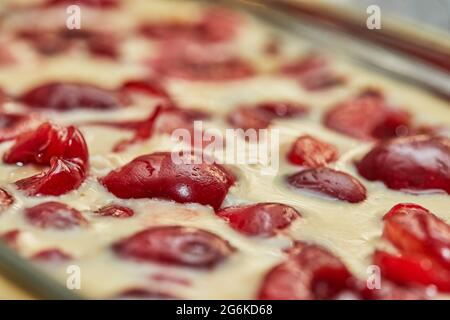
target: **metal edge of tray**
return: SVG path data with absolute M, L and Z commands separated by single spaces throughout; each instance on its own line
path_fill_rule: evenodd
M 42 271 L 27 260 L 20 256 L 4 244 L 0 243 L 0 273 L 6 277 L 10 281 L 25 291 L 33 297 L 41 299 L 64 300 L 80 300 L 83 298 L 71 290 L 67 289 L 59 282 L 50 277 L 46 272 Z

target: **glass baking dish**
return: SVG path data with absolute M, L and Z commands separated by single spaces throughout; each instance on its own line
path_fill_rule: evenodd
M 257 17 L 278 32 L 287 33 L 295 37 L 300 37 L 309 41 L 312 47 L 319 51 L 330 50 L 350 60 L 354 63 L 388 77 L 412 84 L 447 99 L 450 97 L 450 48 L 448 35 L 442 34 L 437 31 L 427 31 L 426 38 L 434 41 L 424 41 L 424 35 L 413 26 L 405 23 L 395 22 L 389 18 L 383 18 L 383 26 L 382 35 L 373 36 L 373 31 L 364 28 L 366 14 L 363 12 L 357 13 L 350 8 L 333 6 L 330 2 L 290 1 L 266 1 L 260 0 L 234 1 L 220 0 L 219 4 L 241 10 Z M 21 257 L 0 242 L 0 273 L 36 298 L 45 299 L 83 299 L 74 290 L 70 290 L 34 265 Z M 402 36 L 406 44 L 402 46 L 395 40 Z M 408 38 L 403 37 L 407 32 Z

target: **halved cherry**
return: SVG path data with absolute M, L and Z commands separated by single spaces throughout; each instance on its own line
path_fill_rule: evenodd
M 28 107 L 64 111 L 82 109 L 90 109 L 107 110 L 119 108 L 122 104 L 116 93 L 92 85 L 76 83 L 60 82 L 50 82 L 34 88 L 23 94 L 17 99 Z
M 291 254 L 286 261 L 274 267 L 266 274 L 258 294 L 258 299 L 271 300 L 301 300 L 324 299 L 335 299 L 344 296 L 350 296 L 357 299 L 360 299 L 360 293 L 354 288 L 356 280 L 341 261 L 327 250 L 315 245 L 305 245 L 295 254 Z
M 304 135 L 297 138 L 293 144 L 287 156 L 288 160 L 293 164 L 308 167 L 315 168 L 324 166 L 329 163 L 336 160 L 338 156 L 338 152 L 336 148 L 332 145 L 309 135 Z
M 134 215 L 134 211 L 130 208 L 123 206 L 115 204 L 111 204 L 103 207 L 96 211 L 95 212 L 97 215 L 102 216 L 106 216 L 118 218 L 126 218 L 131 217 Z
M 4 211 L 10 207 L 14 202 L 14 198 L 5 190 L 1 188 L 0 189 L 0 213 Z
M 219 210 L 216 214 L 228 221 L 229 224 L 236 230 L 242 233 L 253 236 L 262 236 L 266 237 L 274 235 L 277 232 L 288 227 L 292 221 L 301 216 L 299 212 L 292 207 L 276 203 L 260 203 L 256 204 L 236 207 L 229 207 Z
M 450 270 L 445 268 L 423 255 L 406 255 L 400 256 L 394 255 L 381 251 L 377 251 L 374 255 L 374 263 L 379 266 L 384 277 L 396 283 L 403 285 L 434 285 L 441 291 L 446 292 L 450 292 Z
M 150 228 L 137 233 L 114 244 L 112 249 L 121 257 L 135 260 L 202 268 L 213 267 L 221 262 L 235 250 L 227 241 L 216 235 L 210 232 L 199 229 L 177 226 L 163 226 Z
M 61 195 L 79 187 L 86 177 L 88 166 L 88 152 L 86 143 L 80 131 L 72 126 L 66 128 L 57 126 L 50 123 L 43 123 L 36 131 L 24 134 L 16 142 L 4 155 L 4 162 L 9 163 L 33 163 L 41 165 L 51 165 L 48 170 L 33 176 L 16 181 L 18 188 L 25 191 L 29 195 Z
M 169 99 L 169 94 L 159 83 L 152 79 L 145 79 L 141 80 L 130 80 L 123 83 L 120 89 L 122 91 L 125 93 L 130 93 L 137 92 L 152 96 L 157 96 Z
M 272 120 L 285 118 L 302 117 L 308 112 L 307 108 L 302 104 L 288 101 L 272 101 L 268 102 L 259 103 L 253 106 L 242 106 L 230 112 L 227 118 L 228 122 L 236 128 L 240 128 L 245 130 L 250 129 L 263 129 L 268 127 Z
M 171 159 L 173 155 L 169 152 L 159 152 L 141 156 L 122 167 L 111 172 L 106 176 L 100 179 L 101 183 L 112 193 L 116 196 L 123 199 L 136 198 L 158 198 L 172 200 L 181 203 L 199 203 L 205 205 L 211 205 L 214 209 L 218 209 L 222 203 L 229 189 L 234 182 L 234 177 L 220 165 L 206 161 L 200 161 L 195 155 Z
M 87 221 L 79 211 L 62 203 L 54 201 L 47 202 L 25 209 L 25 216 L 28 222 L 37 227 L 47 229 L 53 229 L 62 230 L 74 228 L 74 227 L 87 225 Z
M 50 168 L 43 172 L 27 178 L 16 181 L 15 183 L 19 189 L 24 191 L 27 195 L 32 196 L 52 195 L 57 196 L 67 193 L 78 188 L 86 178 L 86 164 L 76 160 L 67 160 L 59 158 L 52 158 L 50 162 Z
M 61 250 L 57 248 L 52 248 L 50 249 L 46 249 L 38 252 L 33 255 L 32 258 L 33 260 L 43 262 L 48 262 L 55 263 L 64 262 L 72 259 L 72 257 L 68 254 Z
M 389 188 L 397 190 L 443 190 L 450 194 L 450 139 L 443 137 L 417 136 L 410 136 L 412 137 L 399 138 L 382 142 L 378 144 L 356 164 L 358 170 L 361 175 L 367 179 L 373 181 L 382 181 Z
M 396 246 L 402 253 L 409 254 L 418 254 L 425 255 L 441 264 L 450 270 L 450 225 L 446 223 L 426 209 L 416 204 L 398 204 L 391 209 L 384 217 L 384 227 L 383 236 Z
M 296 188 L 309 190 L 330 196 L 334 198 L 354 203 L 360 202 L 366 200 L 366 189 L 357 179 L 346 173 L 328 168 L 315 168 L 302 171 L 292 175 L 288 176 L 287 180 L 290 185 Z
M 369 89 L 354 98 L 336 105 L 326 113 L 324 120 L 324 124 L 329 128 L 354 138 L 363 140 L 382 139 L 390 138 L 405 134 L 409 130 L 411 119 L 411 115 L 407 112 L 387 105 L 383 96 L 377 91 Z
M 4 155 L 4 162 L 9 163 L 21 163 L 26 164 L 31 163 L 43 165 L 48 165 L 53 157 L 68 159 L 78 159 L 85 163 L 88 161 L 88 152 L 86 143 L 80 131 L 76 128 L 72 126 L 66 127 L 61 127 L 51 123 L 47 122 L 39 126 L 35 131 L 24 134 L 19 137 L 15 143 Z

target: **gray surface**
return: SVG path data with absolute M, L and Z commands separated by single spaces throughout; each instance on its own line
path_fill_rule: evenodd
M 348 3 L 355 7 L 367 8 L 370 5 L 374 4 L 379 6 L 381 10 L 381 14 L 385 13 L 388 14 L 401 16 L 424 23 L 429 24 L 444 30 L 450 34 L 450 0 L 334 0 L 339 3 Z

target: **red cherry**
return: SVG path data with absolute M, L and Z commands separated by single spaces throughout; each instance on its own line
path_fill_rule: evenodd
M 355 298 L 359 298 L 359 292 L 354 290 L 354 285 L 356 281 L 345 266 L 339 259 L 323 248 L 313 245 L 305 245 L 295 254 L 291 254 L 286 261 L 272 268 L 266 275 L 259 291 L 258 298 L 266 300 L 301 300 L 324 299 L 336 299 L 343 295 L 350 295 Z
M 282 204 L 274 203 L 261 203 L 257 204 L 249 205 L 238 207 L 230 207 L 219 210 L 216 214 L 228 221 L 229 224 L 236 230 L 242 233 L 253 236 L 263 236 L 267 237 L 275 234 L 279 231 L 288 227 L 294 219 L 300 216 L 300 213 L 293 208 Z
M 62 203 L 53 201 L 47 202 L 25 209 L 25 216 L 29 223 L 37 227 L 47 229 L 56 229 L 61 230 L 70 229 L 79 226 L 83 226 L 88 224 L 87 220 L 83 216 L 79 211 Z
M 197 22 L 183 22 L 179 21 L 156 23 L 146 23 L 139 28 L 140 33 L 147 37 L 159 40 L 163 40 L 184 38 L 193 42 L 217 42 L 229 40 L 235 35 L 239 20 L 235 13 L 232 11 L 214 8 L 213 9 L 207 10 L 201 20 Z
M 4 156 L 4 162 L 9 163 L 21 163 L 26 164 L 31 163 L 43 165 L 48 165 L 53 157 L 68 159 L 78 159 L 85 163 L 88 161 L 88 152 L 86 143 L 80 131 L 76 128 L 72 126 L 66 127 L 61 127 L 51 123 L 47 122 L 39 126 L 35 131 L 24 134 L 18 138 L 14 145 L 10 148 Z
M 5 190 L 1 188 L 0 189 L 0 213 L 8 209 L 14 202 L 14 198 Z
M 16 36 L 20 39 L 28 42 L 32 45 L 35 50 L 44 55 L 52 55 L 59 54 L 68 50 L 72 45 L 72 43 L 63 37 L 57 31 L 49 30 L 42 30 L 30 29 L 26 28 L 28 29 L 18 31 Z
M 119 256 L 140 261 L 145 261 L 186 266 L 199 268 L 212 267 L 221 262 L 235 250 L 229 243 L 218 236 L 212 233 L 203 230 L 178 226 L 166 226 L 162 227 L 153 227 L 137 233 L 114 244 L 113 249 Z
M 345 78 L 334 73 L 330 68 L 328 61 L 323 56 L 312 54 L 300 60 L 281 67 L 281 73 L 298 79 L 301 85 L 307 90 L 314 91 L 327 89 L 345 83 Z
M 397 256 L 381 251 L 377 251 L 374 256 L 374 263 L 380 267 L 383 276 L 401 285 L 434 285 L 441 291 L 446 292 L 450 292 L 450 272 L 448 268 L 443 268 L 443 267 L 424 256 L 410 256 L 406 255 L 402 256 Z
M 96 211 L 95 212 L 97 215 L 102 216 L 108 216 L 116 218 L 126 218 L 131 217 L 134 215 L 134 211 L 130 208 L 123 206 L 112 204 L 113 205 L 108 205 L 103 207 Z
M 422 190 L 437 189 L 443 190 L 450 194 L 450 139 L 443 137 L 417 136 L 399 138 L 379 143 L 356 164 L 358 170 L 361 175 L 367 179 L 373 181 L 382 181 L 389 188 L 397 190 L 414 190 L 418 191 Z
M 303 135 L 298 138 L 293 144 L 287 156 L 289 161 L 293 164 L 312 168 L 316 168 L 324 166 L 329 163 L 336 160 L 338 156 L 338 152 L 336 148 L 332 145 L 322 141 L 318 139 L 308 135 Z
M 92 85 L 73 83 L 50 82 L 32 89 L 26 92 L 19 97 L 19 101 L 30 107 L 48 109 L 60 111 L 65 111 L 79 109 L 91 109 L 108 110 L 118 108 L 122 103 L 114 92 L 109 91 Z
M 367 90 L 355 98 L 349 100 L 338 104 L 327 112 L 324 119 L 324 124 L 329 128 L 354 138 L 363 140 L 380 139 L 395 137 L 402 134 L 402 130 L 406 131 L 410 128 L 411 115 L 404 111 L 391 107 L 386 104 L 382 95 L 376 91 L 371 90 Z
M 86 177 L 88 161 L 88 152 L 86 143 L 81 133 L 75 127 L 71 126 L 66 128 L 57 126 L 50 123 L 44 123 L 33 132 L 27 133 L 18 138 L 15 144 L 4 154 L 4 162 L 9 163 L 21 163 L 25 164 L 32 163 L 42 165 L 50 165 L 50 169 L 39 174 L 17 181 L 16 185 L 30 195 L 60 195 L 75 189 L 79 187 Z
M 64 6 L 75 5 L 80 5 L 90 7 L 106 9 L 110 9 L 115 8 L 119 6 L 119 2 L 116 0 L 47 0 L 47 1 L 44 5 L 48 7 L 57 6 L 61 6 L 66 5 Z
M 158 198 L 172 200 L 181 203 L 199 203 L 205 205 L 211 205 L 214 209 L 218 209 L 222 203 L 229 189 L 234 182 L 234 178 L 221 166 L 214 163 L 210 164 L 203 160 L 201 164 L 194 164 L 197 159 L 193 156 L 182 159 L 182 163 L 176 164 L 172 159 L 171 152 L 160 152 L 141 156 L 122 167 L 111 172 L 106 176 L 100 179 L 101 183 L 112 193 L 116 196 L 123 199 L 136 198 Z
M 450 225 L 449 225 L 426 209 L 416 204 L 398 204 L 391 209 L 384 217 L 385 222 L 384 227 L 383 236 L 396 246 L 402 253 L 409 254 L 418 254 L 425 255 L 450 269 Z
M 287 178 L 288 183 L 292 186 L 299 189 L 304 189 L 316 192 L 330 196 L 334 198 L 354 203 L 360 202 L 366 200 L 366 189 L 357 179 L 346 173 L 327 168 L 315 168 L 302 171 L 292 175 Z
M 277 102 L 266 102 L 257 104 L 253 106 L 242 106 L 230 112 L 227 118 L 228 122 L 236 128 L 240 128 L 245 130 L 250 129 L 263 129 L 268 127 L 272 120 L 278 119 L 298 117 L 304 116 L 308 111 L 304 105 L 292 102 Z
M 85 165 L 80 163 L 81 162 L 55 158 L 50 161 L 50 167 L 48 170 L 33 176 L 19 180 L 15 182 L 18 188 L 24 191 L 27 195 L 32 196 L 51 195 L 58 196 L 74 190 L 78 188 L 84 180 L 86 176 L 86 172 Z
M 174 40 L 172 41 L 165 41 L 161 46 L 159 55 L 151 62 L 151 66 L 156 73 L 162 76 L 186 79 L 194 81 L 228 81 L 242 79 L 250 77 L 254 75 L 255 71 L 253 67 L 250 63 L 243 59 L 232 55 L 217 51 L 217 49 L 206 44 L 184 40 Z
M 64 262 L 72 259 L 72 257 L 68 254 L 56 248 L 50 248 L 52 249 L 47 249 L 40 251 L 36 253 L 32 256 L 32 259 L 36 261 L 48 262 L 55 263 Z

